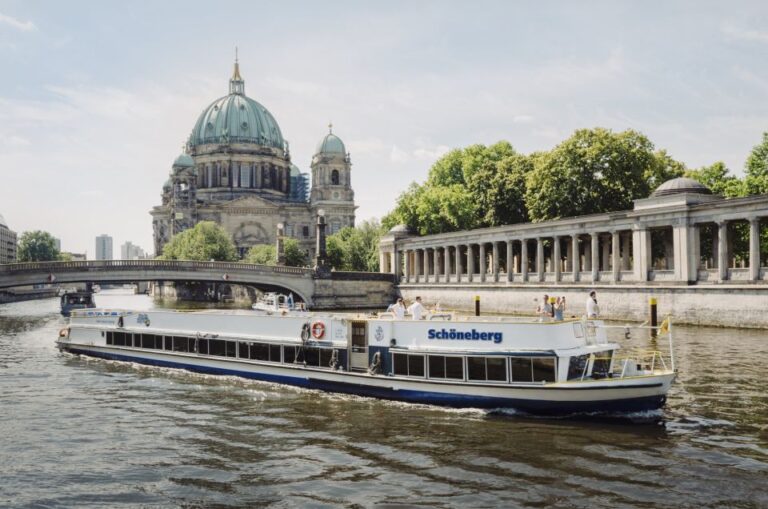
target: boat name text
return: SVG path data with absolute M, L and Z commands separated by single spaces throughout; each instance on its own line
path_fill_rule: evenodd
M 455 329 L 428 329 L 428 339 L 470 340 L 492 341 L 495 343 L 501 343 L 503 339 L 503 333 L 499 332 L 483 332 L 473 329 L 470 331 L 458 331 Z

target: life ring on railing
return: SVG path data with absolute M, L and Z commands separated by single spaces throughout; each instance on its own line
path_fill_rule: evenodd
M 325 332 L 325 325 L 321 322 L 314 322 L 311 327 L 311 331 L 312 335 L 315 339 L 320 339 L 324 336 Z

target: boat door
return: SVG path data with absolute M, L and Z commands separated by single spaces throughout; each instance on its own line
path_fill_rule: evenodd
M 367 321 L 351 321 L 350 353 L 350 371 L 365 371 L 368 367 L 368 350 L 367 325 Z

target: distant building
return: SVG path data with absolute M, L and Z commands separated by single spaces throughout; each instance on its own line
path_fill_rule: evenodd
M 0 215 L 0 264 L 13 263 L 17 261 L 17 233 L 9 229 L 2 215 Z
M 95 260 L 113 260 L 113 240 L 111 236 L 104 234 L 96 237 L 95 242 Z
M 292 163 L 289 147 L 275 119 L 265 107 L 245 94 L 243 79 L 237 61 L 229 85 L 229 94 L 214 101 L 201 112 L 183 152 L 173 163 L 168 181 L 163 186 L 161 204 L 152 209 L 155 254 L 160 253 L 173 236 L 203 221 L 215 221 L 231 235 L 241 257 L 251 246 L 276 243 L 278 223 L 283 225 L 286 236 L 295 238 L 312 257 L 315 247 L 315 224 L 321 211 L 325 215 L 329 235 L 347 226 L 354 226 L 356 208 L 351 181 L 351 159 L 342 140 L 330 129 L 320 140 L 310 162 L 311 177 Z
M 54 243 L 58 251 L 61 252 L 61 242 L 59 238 L 55 238 L 54 236 Z
M 121 260 L 133 260 L 142 259 L 146 257 L 144 250 L 139 246 L 133 244 L 129 240 L 121 246 Z
M 67 255 L 72 258 L 70 259 L 73 261 L 87 261 L 87 254 L 85 253 L 80 253 L 64 252 L 63 255 Z

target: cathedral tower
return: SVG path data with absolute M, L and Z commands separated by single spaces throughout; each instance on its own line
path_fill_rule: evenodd
M 329 133 L 320 141 L 313 157 L 311 166 L 312 174 L 312 184 L 310 196 L 310 203 L 316 213 L 320 210 L 324 211 L 328 228 L 328 234 L 333 234 L 345 227 L 354 225 L 355 213 L 354 192 L 351 186 L 351 160 L 341 139 L 332 132 L 332 125 L 329 125 Z

